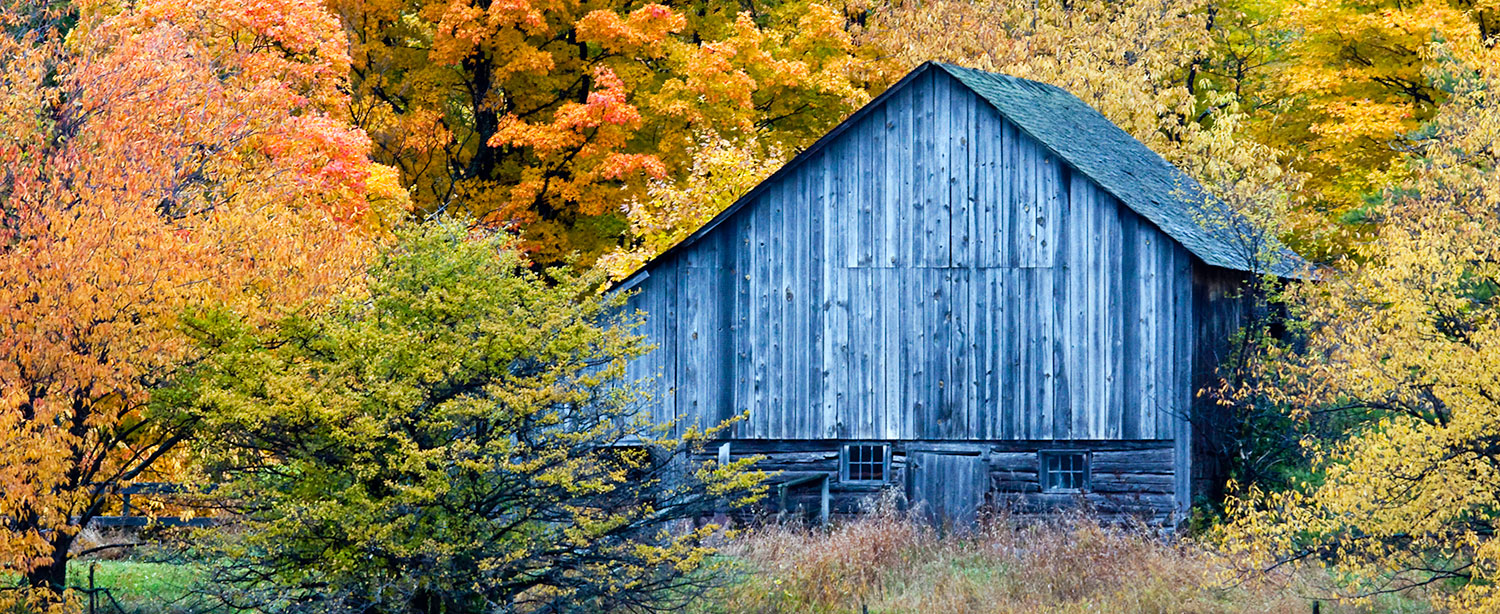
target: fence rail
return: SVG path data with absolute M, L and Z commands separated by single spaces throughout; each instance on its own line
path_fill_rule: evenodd
M 201 527 L 210 526 L 216 523 L 215 519 L 204 517 L 196 517 L 185 520 L 176 516 L 158 517 L 145 516 L 133 513 L 131 502 L 132 495 L 167 495 L 186 492 L 191 490 L 179 484 L 159 482 L 142 482 L 129 485 L 119 491 L 122 500 L 121 515 L 96 516 L 91 520 L 90 526 L 100 528 L 137 528 L 151 526 L 184 527 Z

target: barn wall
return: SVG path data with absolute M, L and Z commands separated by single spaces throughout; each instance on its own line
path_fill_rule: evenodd
M 985 462 L 984 505 L 991 512 L 1046 513 L 1071 508 L 1083 500 L 1102 520 L 1123 520 L 1127 517 L 1162 525 L 1181 519 L 1174 497 L 1174 454 L 1171 441 L 1038 441 L 979 441 L 949 445 L 948 452 L 980 455 Z M 732 441 L 729 459 L 758 457 L 756 468 L 774 473 L 770 491 L 758 508 L 739 513 L 800 513 L 812 516 L 821 510 L 821 483 L 802 481 L 810 477 L 824 477 L 829 481 L 830 509 L 831 514 L 853 514 L 868 510 L 882 494 L 882 486 L 863 483 L 839 483 L 838 456 L 844 440 L 784 441 Z M 1090 490 L 1085 493 L 1043 493 L 1038 454 L 1040 450 L 1078 450 L 1090 453 Z M 891 446 L 890 479 L 886 485 L 900 493 L 897 502 L 905 507 L 921 506 L 905 488 L 910 458 L 917 451 L 943 450 L 941 442 L 905 441 Z M 801 482 L 799 486 L 787 490 L 784 499 L 778 484 Z M 698 461 L 717 459 L 717 450 L 707 450 Z
M 991 106 L 941 71 L 929 71 L 877 104 L 830 142 L 769 181 L 751 202 L 686 249 L 653 263 L 630 303 L 648 313 L 647 335 L 659 348 L 632 367 L 632 376 L 657 375 L 653 415 L 681 423 L 716 423 L 734 414 L 749 416 L 733 428 L 739 439 L 1036 440 L 1172 440 L 1191 399 L 1192 308 L 1191 257 L 1184 249 L 1001 117 Z
M 1201 390 L 1218 382 L 1217 369 L 1229 359 L 1234 338 L 1244 323 L 1246 304 L 1244 292 L 1253 281 L 1248 273 L 1198 264 L 1194 269 L 1195 337 L 1197 341 L 1194 353 L 1193 390 Z M 1183 472 L 1180 490 L 1195 497 L 1200 496 L 1215 501 L 1222 500 L 1223 488 L 1228 476 L 1225 453 L 1228 443 L 1226 439 L 1233 431 L 1232 416 L 1209 397 L 1196 397 L 1192 413 L 1190 436 L 1180 438 L 1182 446 L 1190 446 L 1181 456 L 1192 459 L 1191 470 Z

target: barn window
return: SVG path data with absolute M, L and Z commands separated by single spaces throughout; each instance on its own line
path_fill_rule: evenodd
M 847 444 L 842 447 L 840 470 L 840 480 L 846 482 L 886 482 L 889 472 L 889 446 L 882 444 Z
M 1088 489 L 1089 471 L 1088 454 L 1084 452 L 1060 451 L 1042 451 L 1039 455 L 1043 488 L 1047 492 L 1079 492 Z

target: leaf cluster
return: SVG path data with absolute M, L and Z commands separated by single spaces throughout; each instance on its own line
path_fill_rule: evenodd
M 470 0 L 336 0 L 328 3 L 351 29 L 354 118 L 374 139 L 377 158 L 399 168 L 421 210 L 462 212 L 521 233 L 524 248 L 539 262 L 557 265 L 577 251 L 585 264 L 616 245 L 627 227 L 622 205 L 653 181 L 678 178 L 687 174 L 697 134 L 706 132 L 737 141 L 760 136 L 767 144 L 796 149 L 816 138 L 869 97 L 854 73 L 855 50 L 844 14 L 825 3 L 805 0 L 765 3 L 708 0 L 671 5 L 586 1 L 495 3 Z
M 206 550 L 227 602 L 288 611 L 571 612 L 662 608 L 692 597 L 713 562 L 704 541 L 717 527 L 678 524 L 756 496 L 759 477 L 741 461 L 728 466 L 686 463 L 716 431 L 690 428 L 679 438 L 636 414 L 640 393 L 620 380 L 626 361 L 644 350 L 619 297 L 598 295 L 599 277 L 535 273 L 503 235 L 471 234 L 455 223 L 436 222 L 399 232 L 399 242 L 370 265 L 368 289 L 323 316 L 289 318 L 271 331 L 260 331 L 221 309 L 191 317 L 200 344 L 213 352 L 185 391 L 183 408 L 210 433 L 200 451 L 222 487 L 214 494 L 244 519 L 235 531 L 220 533 Z

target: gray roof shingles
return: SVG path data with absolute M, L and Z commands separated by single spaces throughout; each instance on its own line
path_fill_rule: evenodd
M 1020 128 L 1155 225 L 1209 265 L 1243 271 L 1250 269 L 1253 248 L 1248 247 L 1249 221 L 1226 208 L 1194 180 L 1078 98 L 1059 87 L 1025 79 L 941 63 L 932 63 L 977 93 Z M 1280 252 L 1268 271 L 1283 276 L 1297 276 L 1307 263 L 1277 242 L 1271 248 Z

